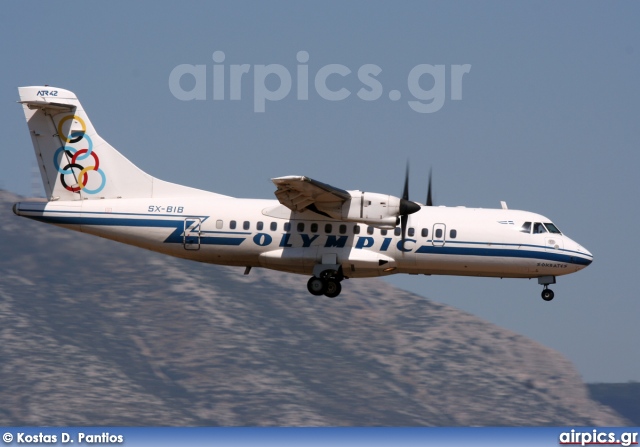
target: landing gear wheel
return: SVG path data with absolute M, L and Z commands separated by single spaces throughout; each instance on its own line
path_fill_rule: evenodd
M 327 283 L 323 280 L 315 277 L 311 277 L 307 284 L 308 291 L 313 295 L 318 296 L 324 295 L 327 289 Z
M 546 301 L 550 301 L 553 300 L 554 296 L 554 292 L 550 289 L 546 289 L 546 287 L 542 292 L 541 297 L 542 295 L 542 299 Z
M 340 282 L 337 281 L 332 279 L 330 279 L 326 281 L 326 289 L 324 295 L 330 298 L 334 298 L 338 296 L 340 294 L 341 290 L 341 286 Z

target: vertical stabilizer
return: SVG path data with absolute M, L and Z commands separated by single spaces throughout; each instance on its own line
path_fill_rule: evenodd
M 48 200 L 79 200 L 109 198 L 140 198 L 153 196 L 154 178 L 139 169 L 99 136 L 74 93 L 63 89 L 45 86 L 19 87 L 20 102 L 23 107 Z

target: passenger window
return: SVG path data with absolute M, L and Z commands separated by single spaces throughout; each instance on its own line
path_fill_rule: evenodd
M 216 223 L 216 229 L 222 229 L 223 227 L 223 221 L 221 220 L 217 220 Z
M 285 222 L 283 227 L 285 232 L 290 232 L 291 228 L 291 223 L 289 222 Z
M 270 230 L 273 231 L 277 231 L 277 222 L 271 222 L 270 226 Z
M 394 230 L 394 235 L 396 236 L 400 236 L 401 234 L 401 228 L 397 227 Z
M 354 234 L 360 234 L 360 229 L 359 225 L 355 224 L 357 225 L 354 225 L 353 230 Z
M 443 234 L 443 230 L 441 228 L 437 228 L 435 232 L 435 236 L 437 239 L 441 239 Z
M 428 237 L 428 230 L 427 228 L 423 228 L 421 231 L 421 237 L 426 237 L 424 238 Z
M 342 223 L 339 227 L 339 233 L 341 234 L 345 234 L 347 231 L 347 226 L 343 224 Z
M 234 229 L 236 229 L 236 222 L 235 220 L 231 220 L 229 224 L 229 228 L 233 230 Z
M 409 237 L 414 237 L 415 233 L 415 229 L 413 228 L 409 228 L 407 233 Z
M 318 224 L 316 223 L 312 223 L 310 227 L 310 231 L 314 233 L 316 233 L 318 230 Z
M 250 222 L 248 221 L 244 221 L 243 224 L 243 229 L 245 230 L 249 230 L 250 228 Z
M 256 229 L 259 231 L 262 231 L 263 229 L 263 222 L 260 221 L 258 222 L 257 223 Z
M 457 236 L 457 230 L 453 229 L 451 230 L 450 231 L 450 238 L 455 239 Z
M 297 225 L 297 231 L 300 232 L 304 232 L 305 224 L 303 222 L 299 222 Z
M 370 226 L 368 226 L 367 229 L 367 234 L 372 235 L 374 234 L 374 228 Z
M 331 233 L 332 231 L 332 224 L 325 224 L 325 233 Z
M 520 231 L 524 233 L 530 233 L 531 229 L 531 222 L 525 222 L 521 228 Z
M 533 233 L 536 234 L 546 233 L 547 231 L 542 223 L 537 222 L 533 224 Z
M 386 236 L 387 235 L 387 231 L 386 229 L 382 229 L 381 228 L 380 233 L 382 236 Z

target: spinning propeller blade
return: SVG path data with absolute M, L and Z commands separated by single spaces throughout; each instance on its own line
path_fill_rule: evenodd
M 432 169 L 430 169 L 428 183 L 428 191 L 427 195 L 426 206 L 435 206 L 433 205 L 432 194 Z
M 421 206 L 418 204 L 409 200 L 409 193 L 408 189 L 409 179 L 409 164 L 407 164 L 404 187 L 403 194 L 400 203 L 400 207 L 399 211 L 401 228 L 402 234 L 402 239 L 404 239 L 406 235 L 406 228 L 408 220 L 408 215 L 416 212 L 420 210 Z

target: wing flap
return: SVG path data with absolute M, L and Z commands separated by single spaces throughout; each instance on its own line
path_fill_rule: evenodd
M 287 176 L 271 179 L 277 188 L 275 194 L 281 204 L 296 212 L 300 212 L 312 206 L 316 209 L 327 212 L 331 214 L 339 211 L 342 205 L 352 197 L 350 193 L 344 190 L 309 178 L 304 176 Z

